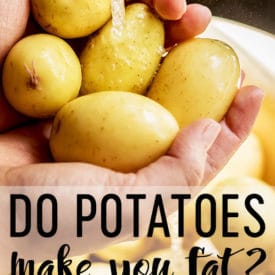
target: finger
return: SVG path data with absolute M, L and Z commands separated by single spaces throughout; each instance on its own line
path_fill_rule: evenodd
M 206 7 L 202 5 L 196 4 L 188 4 L 186 11 L 180 19 L 176 21 L 165 21 L 165 25 L 167 37 L 167 46 L 170 46 L 176 43 L 178 43 L 190 38 L 194 37 L 200 34 L 205 30 L 209 23 L 211 19 L 211 11 Z
M 247 137 L 250 132 L 252 128 L 260 108 L 263 97 L 263 92 L 259 89 L 255 87 L 251 86 L 247 86 L 242 88 L 237 95 L 229 110 L 227 114 L 221 123 L 221 131 L 218 137 L 210 150 L 209 149 L 208 155 L 207 164 L 204 177 L 205 181 L 212 179 L 215 174 L 224 166 L 232 155 L 238 148 Z
M 75 206 L 73 202 L 79 194 L 90 194 L 99 206 L 103 197 L 110 194 L 116 194 L 121 198 L 122 210 L 122 219 L 121 230 L 116 238 L 112 238 L 112 242 L 118 241 L 127 238 L 132 235 L 130 223 L 133 217 L 132 207 L 132 202 L 126 199 L 127 190 L 123 187 L 124 179 L 128 178 L 126 175 L 114 172 L 110 170 L 88 164 L 80 163 L 49 163 L 45 164 L 34 164 L 12 168 L 0 167 L 0 185 L 7 187 L 2 189 L 4 195 L 8 196 L 13 192 L 15 187 L 17 193 L 26 194 L 31 203 L 36 203 L 38 197 L 45 193 L 54 195 L 58 202 L 59 208 L 63 214 L 58 221 L 59 229 L 55 236 L 40 254 L 39 249 L 41 245 L 41 240 L 34 230 L 20 243 L 20 247 L 24 252 L 23 257 L 27 259 L 33 259 L 37 262 L 43 261 L 45 257 L 50 259 L 56 256 L 56 252 L 59 248 L 56 241 L 57 238 L 59 243 L 68 243 L 68 239 L 72 245 L 71 256 L 89 253 L 101 248 L 110 244 L 110 239 L 103 234 L 97 234 L 96 241 L 91 241 L 90 234 L 84 234 L 80 241 L 75 235 Z M 97 214 L 92 223 L 86 225 L 85 230 L 87 233 L 92 232 L 95 227 L 100 227 L 101 223 L 101 211 L 99 207 Z M 108 223 L 107 228 L 111 228 L 116 222 L 116 215 L 113 215 L 115 209 L 109 208 L 113 206 L 108 205 L 107 218 Z M 141 233 L 149 222 L 146 213 L 140 217 L 140 227 Z M 8 242 L 4 242 L 4 246 L 11 250 L 19 245 L 15 239 L 8 239 Z M 7 230 L 7 224 L 8 216 L 1 217 L 1 234 Z M 152 208 L 150 200 L 147 199 L 143 206 L 146 209 Z M 45 214 L 45 218 L 43 221 L 46 225 L 51 222 L 50 215 Z M 24 226 L 19 218 L 18 227 Z M 8 203 L 2 203 L 8 210 Z M 90 208 L 84 208 L 86 212 Z M 114 187 L 110 186 L 113 182 Z M 106 212 L 103 217 L 106 218 Z M 28 240 L 37 240 L 31 242 Z M 119 183 L 120 187 L 116 188 Z
M 131 178 L 131 174 L 126 174 L 115 172 L 109 169 L 85 163 L 77 163 L 69 162 L 67 163 L 49 163 L 31 164 L 19 167 L 13 167 L 8 169 L 4 168 L 6 172 L 5 177 L 5 185 L 9 185 L 14 186 L 18 185 L 23 186 L 33 185 L 38 186 L 82 186 L 118 186 L 131 185 L 133 182 Z
M 80 163 L 63 163 L 45 164 L 27 165 L 23 167 L 18 167 L 10 169 L 7 182 L 11 185 L 28 185 L 33 183 L 37 185 L 74 185 L 79 183 L 81 185 L 89 184 L 105 186 L 111 185 L 116 186 L 168 186 L 175 185 L 179 186 L 191 184 L 199 183 L 203 174 L 208 149 L 214 142 L 220 130 L 220 125 L 214 121 L 209 119 L 205 119 L 195 123 L 181 131 L 167 155 L 162 157 L 157 161 L 146 167 L 138 171 L 137 175 L 129 173 L 130 174 L 117 173 L 108 169 L 88 164 Z
M 175 1 L 167 0 L 154 0 L 153 3 L 154 8 L 161 17 L 165 20 L 178 20 L 182 17 L 186 10 L 186 1 L 184 0 L 173 0 Z
M 14 44 L 24 33 L 26 25 L 28 20 L 30 9 L 30 5 L 29 1 L 25 0 L 12 0 L 8 1 L 0 1 L 0 69 L 5 57 L 10 49 Z M 21 123 L 24 121 L 24 118 L 19 115 L 6 101 L 3 95 L 1 88 L 1 82 L 0 85 L 0 132 L 4 131 Z
M 1 40 L 0 47 L 0 68 L 5 56 L 9 50 L 12 46 L 24 33 L 28 18 L 30 10 L 30 6 L 29 1 L 25 0 L 10 0 L 8 1 L 0 1 L 0 42 Z
M 176 20 L 180 19 L 186 10 L 186 0 L 172 0 L 174 1 L 168 0 L 143 0 L 140 2 L 142 2 L 146 4 L 155 9 L 155 10 L 163 20 Z M 126 4 L 130 3 L 135 2 L 134 0 L 126 0 Z
M 50 161 L 51 159 L 49 150 L 48 141 L 50 129 L 50 124 L 47 122 L 41 122 L 22 127 L 1 135 L 0 136 L 0 166 L 18 166 L 33 163 Z
M 200 185 L 204 174 L 205 164 L 207 157 L 207 151 L 212 145 L 220 131 L 220 125 L 216 122 L 210 119 L 205 119 L 194 123 L 184 129 L 180 132 L 168 153 L 168 154 L 162 157 L 158 160 L 147 167 L 146 167 L 137 172 L 138 181 L 149 186 L 179 186 Z
M 10 106 L 5 97 L 1 89 L 1 85 L 0 87 L 0 133 L 1 133 L 10 129 L 21 124 L 22 124 L 28 120 L 30 119 L 18 113 L 15 109 Z

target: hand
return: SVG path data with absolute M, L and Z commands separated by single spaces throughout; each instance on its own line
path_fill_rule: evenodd
M 229 159 L 234 152 L 245 139 L 249 133 L 259 110 L 263 95 L 261 91 L 255 87 L 244 87 L 239 92 L 224 119 L 219 123 L 209 119 L 198 121 L 181 131 L 167 154 L 155 162 L 135 173 L 123 174 L 93 165 L 80 163 L 50 163 L 51 159 L 48 147 L 48 138 L 51 124 L 42 122 L 38 123 L 34 122 L 19 128 L 3 133 L 0 137 L 0 185 L 12 186 L 16 185 L 27 186 L 69 185 L 73 186 L 77 185 L 102 186 L 99 190 L 103 193 L 108 191 L 108 186 L 116 186 L 122 193 L 126 186 L 190 186 L 204 186 L 213 178 Z M 185 1 L 157 0 L 149 2 L 163 18 L 168 19 L 166 25 L 168 41 L 181 41 L 192 36 L 196 35 L 205 29 L 210 19 L 210 12 L 202 6 L 198 5 L 186 6 Z M 18 115 L 10 116 L 11 109 L 1 109 L 0 125 L 3 130 L 11 126 L 18 125 L 19 121 L 25 119 Z M 98 243 L 81 242 L 81 246 L 74 244 L 78 253 L 83 253 L 97 247 L 105 245 L 111 240 L 98 239 Z M 26 243 L 29 249 L 24 249 L 30 252 L 34 251 L 39 255 L 39 242 Z M 74 224 L 70 217 L 66 220 L 68 228 Z M 69 198 L 64 193 L 63 202 L 70 204 Z M 45 247 L 40 256 L 50 254 Z M 127 209 L 123 211 L 124 217 L 129 220 Z M 12 243 L 5 243 L 6 247 L 17 247 Z M 9 2 L 0 0 L 2 12 L 2 6 Z M 17 33 L 13 38 L 14 43 L 18 38 Z M 0 228 L 5 228 L 7 223 L 2 223 Z M 23 4 L 29 1 L 18 1 Z M 7 119 L 1 122 L 2 117 Z M 122 237 L 128 236 L 126 232 Z M 14 15 L 10 11 L 10 16 Z
M 211 18 L 211 13 L 208 8 L 197 4 L 191 4 L 187 6 L 185 0 L 177 0 L 173 1 L 167 0 L 144 0 L 143 2 L 155 7 L 156 11 L 166 20 L 166 42 L 167 46 L 202 33 L 206 28 Z M 25 30 L 29 16 L 30 10 L 30 4 L 28 0 L 14 0 L 8 1 L 0 0 L 0 69 L 5 57 L 9 50 L 13 45 L 27 31 Z M 0 110 L 1 114 L 0 119 L 0 133 L 29 120 L 29 119 L 19 114 L 8 104 L 3 95 L 2 88 L 0 84 Z
M 62 185 L 67 184 L 75 184 L 77 180 L 84 185 L 97 184 L 122 186 L 126 184 L 152 186 L 167 186 L 171 185 L 184 186 L 199 186 L 204 185 L 217 174 L 248 135 L 252 127 L 260 107 L 263 96 L 262 91 L 255 87 L 251 86 L 241 88 L 224 119 L 219 123 L 209 119 L 200 120 L 181 130 L 172 146 L 165 156 L 134 174 L 126 174 L 114 172 L 108 169 L 88 164 L 66 163 L 42 164 L 38 165 L 34 163 L 51 162 L 48 146 L 48 140 L 50 129 L 50 123 L 34 123 L 0 135 L 0 167 L 4 167 L 1 185 L 52 185 L 52 182 Z M 49 179 L 46 174 L 52 175 Z
M 68 242 L 71 246 L 70 256 L 89 253 L 108 245 L 112 242 L 126 240 L 132 236 L 131 225 L 133 214 L 131 206 L 123 201 L 122 216 L 122 231 L 118 238 L 106 238 L 100 232 L 100 218 L 85 225 L 85 235 L 81 238 L 75 238 L 75 212 L 72 196 L 76 186 L 77 192 L 91 194 L 99 198 L 110 193 L 117 193 L 123 199 L 129 190 L 135 194 L 151 192 L 162 194 L 161 188 L 166 187 L 163 198 L 163 203 L 167 207 L 166 214 L 168 215 L 177 209 L 171 202 L 169 194 L 177 188 L 183 193 L 194 195 L 201 188 L 209 182 L 225 164 L 233 153 L 245 139 L 250 131 L 261 104 L 263 94 L 257 87 L 243 87 L 238 93 L 232 105 L 224 119 L 219 123 L 209 119 L 205 119 L 194 123 L 181 131 L 167 154 L 148 166 L 140 170 L 136 174 L 130 173 L 126 174 L 114 172 L 105 168 L 83 163 L 51 163 L 27 164 L 42 161 L 48 161 L 47 148 L 48 125 L 42 124 L 30 125 L 23 129 L 18 129 L 0 136 L 0 152 L 5 155 L 0 156 L 2 167 L 0 171 L 0 184 L 11 186 L 20 185 L 20 189 L 15 189 L 20 193 L 37 198 L 37 191 L 40 194 L 49 193 L 49 188 L 59 195 L 59 207 L 63 210 L 59 218 L 59 230 L 55 238 L 47 238 L 47 246 L 44 246 L 43 239 L 39 238 L 34 230 L 26 239 L 10 239 L 8 233 L 8 217 L 2 217 L 1 222 L 2 250 L 0 250 L 0 258 L 5 260 L 13 249 L 20 246 L 22 257 L 28 259 L 44 260 L 46 256 L 50 258 L 55 257 L 60 244 Z M 139 222 L 141 231 L 148 229 L 148 222 L 152 208 L 152 202 L 147 199 L 142 203 Z M 108 220 L 113 225 L 113 215 L 109 215 Z M 30 189 L 30 185 L 39 187 L 38 191 L 34 187 Z M 2 202 L 2 212 L 6 204 Z M 3 198 L 10 196 L 4 193 Z M 41 241 L 44 247 L 41 251 Z M 96 217 L 101 217 L 99 212 Z
M 146 0 L 142 1 L 153 7 L 161 17 L 165 20 L 166 38 L 166 46 L 168 47 L 174 44 L 195 36 L 203 32 L 206 28 L 211 19 L 211 11 L 205 6 L 198 4 L 191 4 L 187 5 L 185 0 L 178 0 L 174 1 L 168 0 Z

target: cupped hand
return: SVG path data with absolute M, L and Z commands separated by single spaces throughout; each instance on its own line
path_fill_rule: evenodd
M 111 170 L 88 164 L 72 163 L 49 163 L 51 159 L 48 144 L 48 139 L 50 131 L 50 124 L 44 122 L 31 124 L 0 135 L 0 166 L 5 167 L 2 177 L 2 185 L 28 185 L 77 184 L 97 184 L 122 186 L 126 184 L 135 185 L 158 186 L 156 185 L 167 186 L 172 185 L 193 186 L 204 185 L 218 173 L 249 134 L 259 110 L 263 96 L 263 92 L 254 86 L 248 86 L 240 89 L 225 117 L 220 123 L 210 119 L 200 120 L 181 130 L 167 154 L 160 158 L 155 162 L 135 173 L 124 174 L 115 172 Z
M 60 243 L 70 243 L 71 248 L 71 256 L 88 253 L 109 245 L 113 242 L 128 240 L 133 237 L 131 227 L 133 220 L 130 202 L 124 201 L 127 193 L 161 194 L 168 215 L 177 210 L 177 206 L 171 200 L 170 194 L 176 190 L 184 194 L 189 194 L 193 197 L 199 191 L 217 174 L 249 134 L 260 107 L 263 96 L 263 92 L 254 86 L 241 88 L 224 119 L 219 123 L 209 119 L 200 120 L 181 130 L 167 154 L 161 157 L 156 161 L 134 173 L 121 173 L 97 166 L 83 163 L 49 163 L 50 155 L 48 150 L 47 139 L 49 132 L 49 125 L 45 124 L 30 125 L 23 129 L 17 129 L 0 136 L 0 166 L 0 185 L 5 185 L 12 190 L 15 186 L 30 198 L 37 198 L 37 193 L 42 194 L 56 191 L 65 210 L 59 218 L 59 226 L 64 229 L 58 231 L 56 238 L 49 238 L 45 247 L 43 240 L 34 232 L 26 238 L 20 239 L 21 250 L 25 258 L 34 258 L 38 261 L 54 257 Z M 93 232 L 92 235 L 87 233 L 81 238 L 75 238 L 75 216 L 71 214 L 75 209 L 72 194 L 76 190 L 81 193 L 87 193 L 99 198 L 111 193 L 118 194 L 123 201 L 122 216 L 123 222 L 121 234 L 116 238 L 111 239 L 101 235 L 100 227 L 100 212 L 97 219 L 85 226 L 86 232 Z M 147 199 L 142 201 L 139 220 L 140 232 L 146 231 L 152 207 L 152 201 Z M 8 257 L 9 251 L 18 246 L 17 239 L 6 238 L 2 244 L 6 249 L 2 250 L 2 258 Z M 8 230 L 7 226 L 9 222 L 2 219 L 4 223 L 0 225 L 3 231 Z M 110 214 L 107 219 L 113 224 L 114 215 Z M 45 224 L 52 222 L 45 219 Z

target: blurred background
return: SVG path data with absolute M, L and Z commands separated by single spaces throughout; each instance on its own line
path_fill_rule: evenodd
M 217 16 L 239 21 L 240 22 L 256 27 L 275 34 L 275 0 L 195 0 L 193 1 L 189 0 L 188 3 L 200 3 L 205 5 L 209 7 L 212 12 L 214 16 Z

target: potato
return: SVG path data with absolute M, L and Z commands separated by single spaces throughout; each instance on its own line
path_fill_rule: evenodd
M 33 117 L 46 117 L 54 115 L 66 102 L 74 98 L 78 95 L 81 83 L 81 69 L 79 61 L 76 55 L 70 46 L 62 39 L 49 34 L 34 34 L 26 37 L 17 42 L 15 46 L 10 51 L 5 61 L 3 69 L 3 87 L 5 95 L 10 104 L 18 111 L 26 115 Z
M 215 233 L 209 238 L 213 243 L 221 255 L 226 247 L 232 248 L 232 253 L 244 248 L 244 251 L 232 256 L 229 262 L 230 274 L 245 274 L 245 271 L 256 262 L 260 255 L 258 252 L 250 256 L 245 253 L 254 248 L 260 248 L 264 249 L 269 257 L 274 248 L 275 236 L 275 222 L 272 213 L 274 208 L 275 194 L 273 188 L 264 182 L 258 179 L 250 177 L 237 177 L 224 180 L 216 183 L 208 187 L 208 194 L 212 194 L 215 198 L 216 202 L 216 213 L 217 220 Z M 245 231 L 247 226 L 251 232 L 258 232 L 262 226 L 253 214 L 252 210 L 248 211 L 247 207 L 248 203 L 252 206 L 255 213 L 262 218 L 265 224 L 264 232 L 261 236 L 255 237 L 249 236 Z M 202 217 L 207 217 L 202 219 L 202 227 L 207 230 L 210 228 L 210 220 L 209 218 L 210 208 L 208 203 L 202 207 Z M 222 197 L 226 194 L 238 194 L 238 199 L 228 199 L 228 213 L 235 213 L 227 218 L 223 217 L 226 212 L 225 208 L 226 203 L 223 205 Z M 245 205 L 246 198 L 252 194 L 260 195 L 263 199 L 265 203 L 260 203 L 255 198 Z M 257 273 L 266 270 L 268 265 L 268 259 L 256 268 L 253 272 Z M 238 233 L 238 237 L 226 236 L 222 233 L 226 231 Z M 228 222 L 227 228 L 226 221 Z
M 160 105 L 144 96 L 128 92 L 110 91 L 105 91 L 79 97 L 65 105 L 57 114 L 54 121 L 50 139 L 50 146 L 53 156 L 56 161 L 78 161 L 87 162 L 119 171 L 126 172 L 134 171 L 146 165 L 155 160 L 166 152 L 174 139 L 179 129 L 176 121 L 172 115 Z
M 180 126 L 183 127 L 198 119 L 207 117 L 212 118 L 218 121 L 222 119 L 233 99 L 238 88 L 240 77 L 240 66 L 238 58 L 233 49 L 221 41 L 204 38 L 194 38 L 180 44 L 171 50 L 165 59 L 148 92 L 147 96 L 158 102 L 170 111 L 176 118 Z
M 136 261 L 142 258 L 144 254 L 144 253 L 148 253 L 153 246 L 153 243 L 151 239 L 147 238 L 141 238 L 129 241 L 125 241 L 108 246 L 98 251 L 94 254 L 95 256 L 103 261 L 108 261 L 111 259 L 115 260 L 117 264 L 122 265 L 124 260 L 125 262 L 126 260 L 131 262 Z
M 164 30 L 163 23 L 151 11 L 149 7 L 144 4 L 139 3 L 130 5 L 126 8 L 126 12 L 121 31 L 117 31 L 118 28 L 114 28 L 111 20 L 102 28 L 98 35 L 90 39 L 80 56 L 80 61 L 82 66 L 83 78 L 81 90 L 82 95 L 98 91 L 111 90 L 123 90 L 143 94 L 150 83 L 154 74 L 158 67 L 163 53 L 164 37 Z
M 64 38 L 75 38 L 87 36 L 97 30 L 107 22 L 111 16 L 111 0 L 103 0 L 99 1 L 93 0 L 64 1 L 60 0 L 51 1 L 45 0 L 31 0 L 32 11 L 37 22 L 48 32 Z
M 83 273 L 83 275 L 112 275 L 114 274 L 111 270 L 110 264 L 109 263 L 97 262 L 93 262 L 92 265 L 91 270 L 87 272 Z M 122 274 L 122 272 L 123 272 L 121 267 L 116 266 L 117 275 L 118 274 Z
M 52 264 L 53 270 L 51 271 L 50 272 L 51 268 L 44 267 L 44 269 L 42 265 L 45 263 L 40 263 L 35 265 L 34 269 L 34 273 L 30 270 L 29 265 L 26 269 L 25 275 L 26 274 L 44 274 L 59 275 L 60 273 L 58 270 L 59 262 L 58 264 L 57 259 L 54 259 Z M 73 272 L 73 274 L 77 274 L 76 272 L 78 267 L 81 262 L 86 261 L 90 262 L 90 256 L 89 254 L 86 254 L 77 256 L 72 257 L 68 257 L 66 260 L 69 265 L 68 266 L 69 270 Z M 101 264 L 95 263 L 95 266 L 93 263 L 92 265 L 89 269 L 84 272 L 81 272 L 81 275 L 90 275 L 92 270 L 93 271 L 97 269 L 96 267 L 99 265 L 99 270 L 101 270 Z M 89 266 L 87 265 L 83 266 L 83 270 Z M 63 271 L 62 274 L 67 273 L 67 272 Z M 72 261 L 71 265 L 68 261 Z M 16 274 L 16 275 L 20 275 L 21 273 L 20 274 Z M 97 273 L 93 273 L 91 274 L 95 274 Z
M 213 270 L 213 272 L 207 272 L 203 269 L 207 268 L 206 266 L 209 261 L 214 261 L 218 259 L 213 255 L 215 254 L 210 255 L 211 251 L 210 252 L 206 246 L 205 249 L 205 254 L 199 253 L 199 256 L 197 260 L 197 264 L 196 268 L 197 274 L 189 270 L 189 261 L 188 257 L 189 257 L 190 250 L 185 250 L 183 249 L 178 251 L 171 248 L 161 249 L 156 250 L 151 252 L 143 257 L 143 258 L 148 260 L 152 267 L 153 259 L 161 258 L 160 267 L 161 267 L 166 259 L 170 261 L 169 271 L 168 274 L 179 275 L 202 274 L 215 274 Z M 209 255 L 207 257 L 204 255 Z M 161 274 L 163 273 L 158 273 Z M 231 273 L 234 274 L 236 273 Z M 209 271 L 209 267 L 208 270 Z

